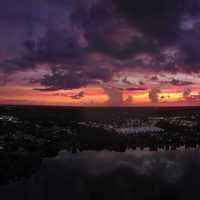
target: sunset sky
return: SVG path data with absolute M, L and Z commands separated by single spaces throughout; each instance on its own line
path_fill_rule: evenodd
M 2 0 L 0 6 L 0 104 L 41 105 L 87 106 L 200 106 L 200 0 L 27 0 Z

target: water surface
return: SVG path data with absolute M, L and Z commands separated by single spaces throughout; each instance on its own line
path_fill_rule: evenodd
M 131 150 L 121 153 L 106 151 L 84 151 L 76 154 L 66 151 L 61 151 L 55 158 L 47 158 L 43 160 L 40 170 L 30 178 L 16 183 L 12 183 L 6 186 L 0 188 L 0 193 L 1 199 L 20 199 L 41 200 L 45 199 L 52 200 L 58 199 L 60 200 L 69 199 L 87 200 L 104 199 L 121 199 L 125 200 L 134 199 L 138 200 L 143 199 L 197 199 L 200 194 L 199 186 L 200 176 L 200 155 L 199 150 L 187 150 L 181 149 L 177 151 L 163 152 L 165 151 L 151 152 L 147 150 L 142 151 L 138 150 L 135 151 Z

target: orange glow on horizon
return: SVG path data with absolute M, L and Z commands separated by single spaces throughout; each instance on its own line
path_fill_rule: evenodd
M 107 102 L 108 102 L 110 98 L 108 94 L 101 88 L 96 86 L 92 87 L 84 88 L 73 90 L 69 90 L 51 91 L 47 92 L 34 90 L 30 87 L 11 87 L 5 86 L 0 88 L 0 104 L 17 104 L 40 105 L 49 105 L 72 106 L 107 106 Z M 132 99 L 127 106 L 173 106 L 173 105 L 177 106 L 188 105 L 188 106 L 195 105 L 199 105 L 199 102 L 193 102 L 188 98 L 187 100 L 183 95 L 183 91 L 177 91 L 172 88 L 170 89 L 161 91 L 157 94 L 158 98 L 158 102 L 153 104 L 149 98 L 149 90 L 141 91 L 125 91 L 122 93 L 123 97 L 124 105 L 122 106 L 126 106 L 126 101 L 130 96 Z M 81 99 L 76 99 L 70 98 L 75 95 L 81 91 L 84 91 L 84 95 Z M 191 97 L 198 97 L 199 91 L 196 89 L 190 92 Z M 113 104 L 109 104 L 110 107 Z

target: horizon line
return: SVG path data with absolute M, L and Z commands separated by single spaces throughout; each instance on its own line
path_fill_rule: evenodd
M 34 105 L 28 104 L 1 104 L 0 102 L 0 107 L 31 107 L 44 107 L 61 108 L 77 108 L 75 109 L 84 108 L 101 108 L 99 109 L 104 108 L 135 108 L 159 108 L 157 109 L 162 108 L 162 109 L 165 108 L 200 108 L 200 105 L 184 105 L 176 106 L 178 105 L 162 106 L 158 106 L 154 105 L 148 106 L 78 106 L 62 105 L 46 105 L 32 104 Z

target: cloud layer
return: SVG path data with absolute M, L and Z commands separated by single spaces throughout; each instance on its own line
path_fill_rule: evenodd
M 112 81 L 113 77 L 121 72 L 138 70 L 145 74 L 146 71 L 157 72 L 177 73 L 180 72 L 184 73 L 199 72 L 200 66 L 200 33 L 200 0 L 189 1 L 183 0 L 169 0 L 164 2 L 160 0 L 151 1 L 141 0 L 62 0 L 36 0 L 27 2 L 23 0 L 20 4 L 16 1 L 7 0 L 0 3 L 0 24 L 1 28 L 0 39 L 0 51 L 5 53 L 0 56 L 0 72 L 8 76 L 17 72 L 31 69 L 36 70 L 44 65 L 48 67 L 48 71 L 44 77 L 29 81 L 41 84 L 41 90 L 48 90 L 71 89 L 84 87 L 91 84 L 95 84 L 101 81 L 105 83 Z M 173 78 L 166 83 L 176 86 L 190 85 L 190 82 Z M 125 76 L 123 83 L 131 86 L 131 81 Z M 153 89 L 151 97 L 156 100 Z

